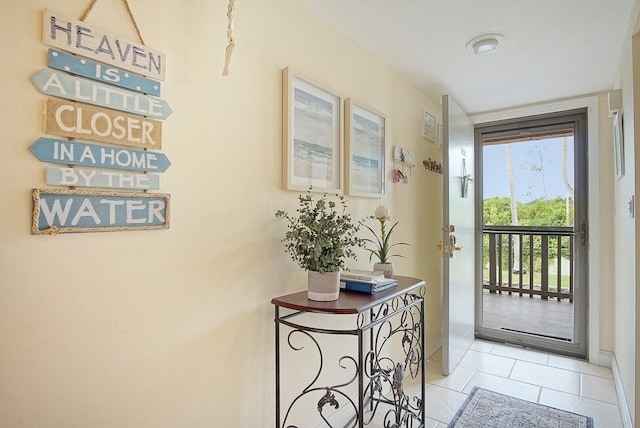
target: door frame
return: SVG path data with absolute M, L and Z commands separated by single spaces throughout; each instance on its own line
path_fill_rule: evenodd
M 493 137 L 513 137 L 517 139 L 524 129 L 529 134 L 539 132 L 560 132 L 569 128 L 573 129 L 573 141 L 574 153 L 572 161 L 574 173 L 574 206 L 575 214 L 572 228 L 573 232 L 573 276 L 575 286 L 573 292 L 573 334 L 571 342 L 521 332 L 507 331 L 484 326 L 484 291 L 481 273 L 484 260 L 481 252 L 477 252 L 476 277 L 476 335 L 483 338 L 532 347 L 551 352 L 582 358 L 586 358 L 588 341 L 587 335 L 588 327 L 588 301 L 589 281 L 588 268 L 589 264 L 588 237 L 589 224 L 588 211 L 588 152 L 587 119 L 586 108 L 540 115 L 523 117 L 502 121 L 476 125 L 475 132 L 476 166 L 478 183 L 475 202 L 477 212 L 483 212 L 484 199 L 483 190 L 484 174 L 483 169 L 484 141 Z M 483 235 L 485 228 L 482 216 L 478 216 L 476 226 L 476 246 L 483 246 Z M 556 138 L 552 134 L 548 138 Z
M 589 362 L 598 365 L 606 365 L 611 357 L 600 351 L 600 249 L 601 245 L 600 232 L 600 194 L 598 185 L 600 172 L 599 160 L 599 120 L 598 95 L 568 100 L 556 101 L 544 104 L 514 108 L 508 110 L 470 115 L 472 121 L 476 124 L 558 112 L 583 108 L 587 108 L 587 132 L 589 157 L 588 162 L 589 201 L 588 214 L 591 230 L 589 237 L 589 260 L 588 275 L 590 279 L 588 286 L 588 308 L 587 357 Z

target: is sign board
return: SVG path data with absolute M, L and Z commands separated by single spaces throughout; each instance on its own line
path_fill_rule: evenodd
M 166 194 L 138 193 L 125 193 L 83 190 L 32 189 L 32 195 L 33 203 L 32 234 L 49 234 L 81 232 L 129 231 L 140 230 L 169 229 L 170 195 Z
M 159 190 L 159 176 L 155 174 L 149 174 L 130 172 L 65 167 L 46 167 L 46 183 L 52 185 L 70 186 L 79 187 L 94 187 L 145 190 Z
M 40 91 L 45 94 L 90 104 L 158 119 L 166 119 L 172 112 L 170 107 L 165 100 L 145 95 L 137 92 L 115 87 L 50 69 L 43 69 L 34 75 L 31 80 Z
M 63 100 L 48 98 L 46 102 L 45 117 L 45 132 L 60 136 L 83 139 L 160 150 L 162 146 L 162 122 L 122 112 L 102 109 L 86 104 Z
M 45 8 L 43 24 L 43 42 L 48 45 L 82 56 L 145 76 L 164 81 L 166 64 L 165 54 L 156 50 L 148 48 L 141 43 L 137 43 L 108 33 L 95 26 L 91 26 L 84 22 L 69 18 Z
M 155 96 L 160 96 L 161 88 L 161 82 L 146 78 L 137 74 L 92 61 L 88 59 L 72 55 L 53 49 L 49 49 L 48 58 L 48 63 L 49 67 L 105 83 Z
M 64 164 L 139 171 L 158 172 L 165 172 L 171 164 L 167 156 L 162 153 L 126 148 L 116 148 L 109 146 L 49 138 L 40 138 L 28 148 L 40 161 Z

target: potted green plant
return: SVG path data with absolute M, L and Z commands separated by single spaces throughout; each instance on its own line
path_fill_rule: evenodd
M 391 254 L 391 249 L 396 246 L 401 245 L 410 245 L 407 243 L 402 242 L 391 244 L 391 235 L 398 223 L 394 223 L 388 231 L 386 231 L 386 222 L 390 220 L 388 209 L 385 206 L 381 205 L 376 208 L 373 218 L 377 219 L 380 224 L 380 237 L 370 226 L 364 225 L 375 236 L 375 241 L 365 237 L 365 241 L 374 245 L 374 248 L 366 248 L 370 253 L 369 262 L 375 256 L 379 262 L 375 263 L 374 270 L 379 271 L 383 271 L 386 277 L 391 277 L 394 273 L 394 267 L 393 263 L 389 261 L 392 257 L 405 257 L 399 254 Z
M 285 246 L 285 250 L 300 267 L 308 271 L 308 299 L 313 300 L 325 301 L 336 300 L 339 296 L 339 288 L 340 270 L 345 268 L 344 261 L 349 258 L 356 259 L 355 247 L 364 247 L 364 240 L 357 237 L 358 233 L 363 221 L 355 222 L 347 211 L 347 203 L 343 195 L 336 195 L 338 203 L 327 199 L 326 193 L 316 200 L 309 189 L 306 194 L 298 195 L 299 205 L 296 211 L 297 215 L 291 215 L 280 209 L 274 214 L 278 218 L 285 218 L 288 223 L 288 229 L 282 241 Z

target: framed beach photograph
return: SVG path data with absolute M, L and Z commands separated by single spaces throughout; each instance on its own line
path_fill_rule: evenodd
M 337 193 L 343 193 L 343 177 L 342 100 L 340 96 L 286 68 L 283 72 L 283 160 L 284 188 L 291 190 L 308 190 Z
M 386 119 L 384 115 L 364 107 L 351 99 L 347 99 L 345 104 L 346 126 L 346 186 L 348 195 L 372 197 L 383 197 L 385 190 L 385 157 Z

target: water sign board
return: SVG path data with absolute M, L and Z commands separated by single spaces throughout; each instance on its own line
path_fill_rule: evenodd
M 116 148 L 109 146 L 49 138 L 40 138 L 28 148 L 40 161 L 64 164 L 139 171 L 157 172 L 161 173 L 166 171 L 172 163 L 163 153 L 123 148 Z
M 84 22 L 69 18 L 45 8 L 43 23 L 43 42 L 50 46 L 100 62 L 104 63 L 145 76 L 165 81 L 165 54 L 156 50 L 148 48 L 141 43 L 130 41 L 118 36 L 109 34 L 95 26 L 91 26 Z
M 50 166 L 46 168 L 46 183 L 52 185 L 70 186 L 79 187 L 94 187 L 145 190 L 159 190 L 159 176 L 155 174 L 151 174 L 93 169 L 62 167 L 52 167 Z
M 53 49 L 49 49 L 48 58 L 48 63 L 49 67 L 59 70 L 123 88 L 129 89 L 155 96 L 160 96 L 161 88 L 161 83 L 155 80 L 149 79 L 131 72 L 112 67 L 80 57 L 72 55 Z
M 162 146 L 162 122 L 117 111 L 100 109 L 87 104 L 50 98 L 46 100 L 45 116 L 45 133 L 72 138 L 87 139 L 95 141 L 160 150 Z
M 166 194 L 140 193 L 125 193 L 85 190 L 32 189 L 33 204 L 32 229 L 32 234 L 47 234 L 89 232 L 127 231 L 165 229 L 169 229 L 170 203 L 170 195 Z
M 40 91 L 45 94 L 126 112 L 162 120 L 167 118 L 172 112 L 167 102 L 161 99 L 145 95 L 137 92 L 115 87 L 50 69 L 43 69 L 34 75 L 31 80 Z

